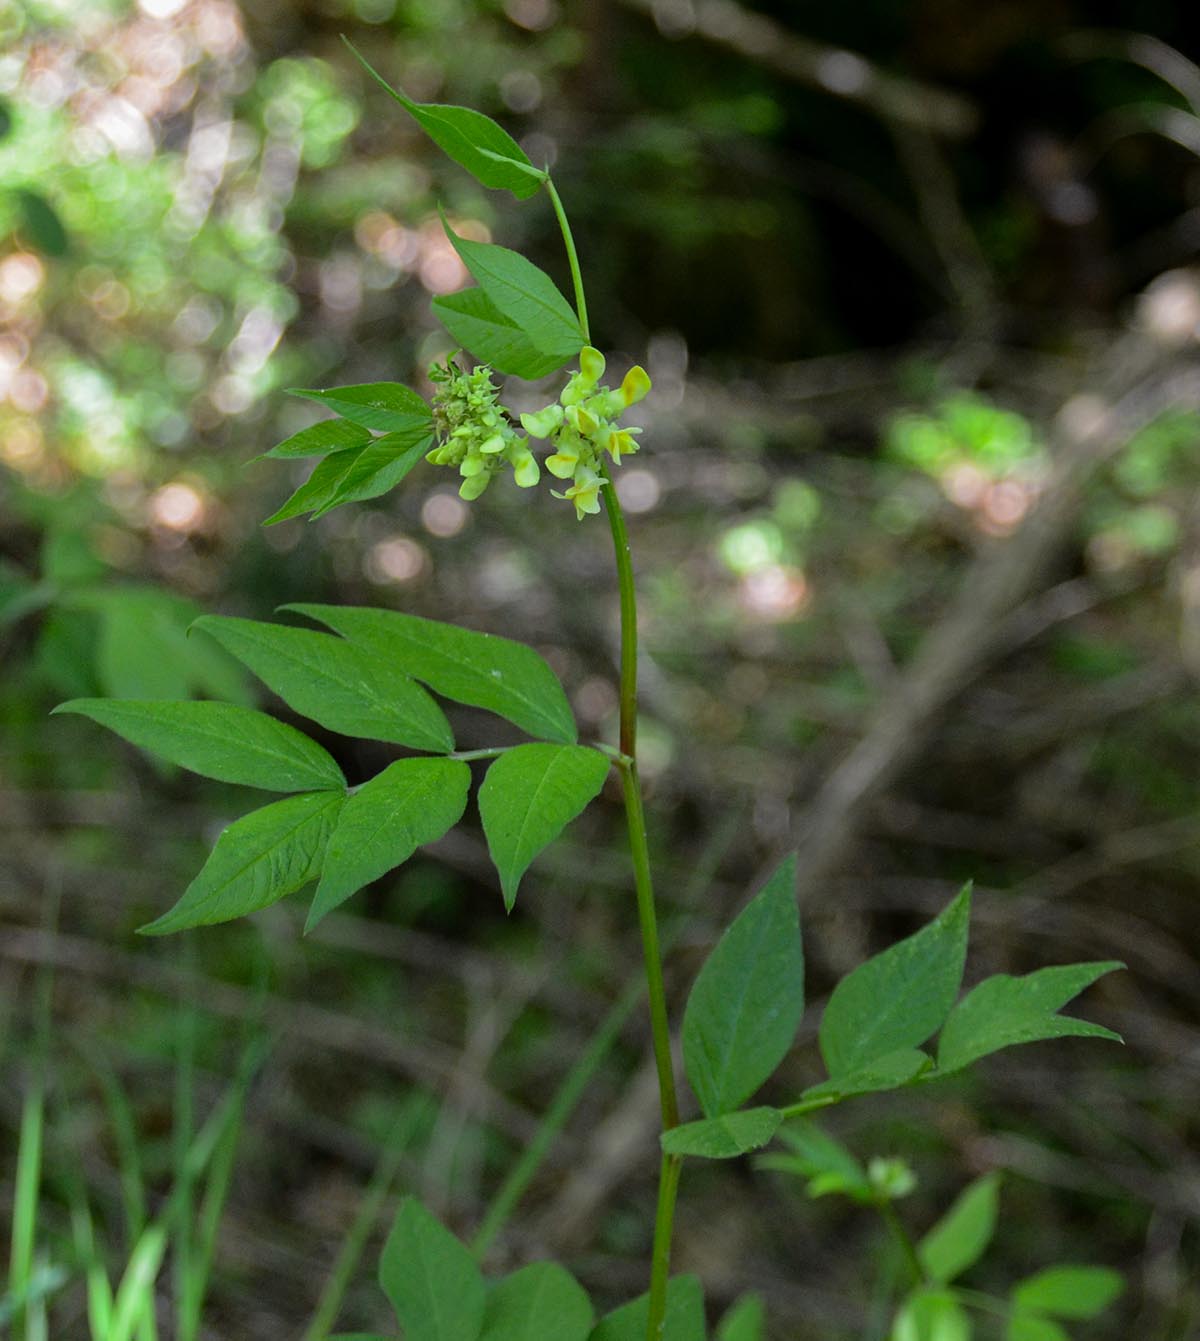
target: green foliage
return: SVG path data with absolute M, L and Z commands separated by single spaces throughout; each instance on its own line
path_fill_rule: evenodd
M 533 195 L 546 178 L 546 173 L 534 167 L 520 146 L 493 120 L 480 112 L 461 106 L 418 103 L 387 83 L 347 40 L 347 45 L 370 76 L 413 117 L 429 137 L 452 159 L 465 168 L 485 187 L 508 190 L 520 200 Z
M 733 1111 L 768 1079 L 792 1045 L 804 1006 L 804 979 L 801 937 L 795 893 L 795 857 L 790 857 L 780 866 L 723 935 L 700 972 L 688 998 L 683 1025 L 683 1051 L 688 1078 L 706 1116 L 713 1117 Z
M 1045 968 L 1019 978 L 1004 974 L 992 976 L 978 985 L 954 1008 L 940 1036 L 938 1052 L 938 1072 L 949 1073 L 1004 1047 L 1067 1036 L 1106 1038 L 1120 1043 L 1120 1036 L 1101 1026 L 1055 1013 L 1103 975 L 1125 966 L 1116 960 Z
M 706 1330 L 702 1292 L 699 1280 L 690 1274 L 671 1278 L 668 1284 L 665 1317 L 661 1335 L 663 1341 L 704 1341 Z M 591 1333 L 590 1341 L 646 1341 L 649 1316 L 649 1296 L 643 1296 L 607 1314 Z
M 898 1314 L 891 1335 L 891 1341 L 970 1341 L 973 1334 L 968 1315 L 950 1291 L 921 1289 L 909 1297 Z
M 421 396 L 401 384 L 388 382 L 338 387 L 326 390 L 293 388 L 291 394 L 311 399 L 332 410 L 342 419 L 372 431 L 387 434 L 403 434 L 429 427 L 431 419 L 429 407 Z
M 324 456 L 361 446 L 371 440 L 372 435 L 370 430 L 357 423 L 341 418 L 330 420 L 320 421 L 292 435 L 257 459 L 298 459 L 314 456 Z
M 471 631 L 411 615 L 377 609 L 307 604 L 285 606 L 329 627 L 352 642 L 384 658 L 444 697 L 495 712 L 533 735 L 559 743 L 574 744 L 578 738 L 574 718 L 562 686 L 541 657 L 530 648 L 498 636 Z
M 915 1048 L 928 1039 L 945 1022 L 961 983 L 966 951 L 970 898 L 969 886 L 930 925 L 866 962 L 836 985 L 820 1024 L 820 1049 L 832 1079 L 837 1080 L 902 1049 Z
M 994 1174 L 988 1174 L 975 1181 L 962 1193 L 949 1210 L 923 1238 L 918 1247 L 920 1261 L 930 1280 L 941 1285 L 949 1284 L 980 1259 L 995 1232 L 998 1209 L 999 1177 Z
M 778 1109 L 763 1106 L 724 1114 L 675 1127 L 663 1133 L 661 1143 L 664 1152 L 673 1155 L 720 1159 L 737 1157 L 766 1145 L 776 1133 L 784 1116 Z
M 257 809 L 226 827 L 202 869 L 170 911 L 141 929 L 144 934 L 157 935 L 231 920 L 268 906 L 298 890 L 320 874 L 326 846 L 346 799 L 342 791 L 320 791 L 300 794 Z
M 309 930 L 356 891 L 406 861 L 419 846 L 442 837 L 460 818 L 465 810 L 471 775 L 467 764 L 454 759 L 407 759 L 397 761 L 355 791 L 347 800 L 330 839 L 324 867 L 305 928 Z
M 433 439 L 427 425 L 421 425 L 410 429 L 386 433 L 360 446 L 337 451 L 323 458 L 308 479 L 264 524 L 271 525 L 311 511 L 314 519 L 339 506 L 380 496 L 398 485 L 424 457 Z
M 391 742 L 437 753 L 447 753 L 454 748 L 454 737 L 443 713 L 422 687 L 374 651 L 329 634 L 227 616 L 204 616 L 195 624 L 246 666 L 295 711 L 329 729 L 350 736 Z
M 403 1199 L 381 1255 L 378 1279 L 407 1336 L 425 1341 L 475 1341 L 482 1327 L 486 1295 L 484 1280 L 468 1249 L 414 1198 Z
M 544 353 L 516 322 L 505 316 L 480 286 L 437 297 L 432 302 L 433 311 L 454 340 L 477 358 L 503 373 L 533 380 L 549 375 L 563 365 L 564 359 L 558 353 Z
M 839 1100 L 861 1094 L 887 1091 L 907 1084 L 927 1073 L 933 1065 L 931 1058 L 921 1050 L 913 1048 L 903 1048 L 882 1056 L 854 1070 L 806 1089 L 801 1097 L 806 1101 L 824 1099 Z
M 834 1194 L 844 1195 L 861 1204 L 871 1204 L 875 1199 L 874 1189 L 866 1171 L 852 1153 L 812 1121 L 802 1119 L 789 1123 L 780 1130 L 780 1137 L 791 1153 L 764 1156 L 757 1162 L 763 1167 L 803 1177 L 808 1181 L 808 1195 L 813 1198 Z
M 1124 1283 L 1119 1273 L 1110 1269 L 1091 1266 L 1062 1265 L 1045 1269 L 1019 1283 L 1012 1292 L 1012 1302 L 1017 1309 L 1044 1313 L 1068 1319 L 1085 1319 L 1094 1317 L 1106 1309 L 1123 1291 Z
M 135 745 L 189 770 L 214 779 L 279 792 L 344 788 L 345 778 L 329 754 L 301 732 L 262 713 L 236 705 L 211 702 L 171 702 L 89 699 L 76 699 L 60 705 L 53 712 L 81 714 L 105 726 Z
M 505 909 L 512 910 L 521 878 L 536 855 L 557 838 L 564 827 L 581 813 L 602 788 L 611 766 L 609 759 L 598 751 L 578 746 L 537 743 L 519 746 L 505 753 L 491 764 L 479 792 L 479 807 L 489 851 L 500 876 Z
M 766 1341 L 766 1314 L 762 1300 L 756 1294 L 747 1294 L 737 1301 L 722 1318 L 716 1333 L 716 1341 Z
M 519 1270 L 492 1285 L 487 1294 L 481 1341 L 587 1341 L 592 1329 L 594 1314 L 586 1292 L 564 1268 L 555 1263 L 538 1262 Z

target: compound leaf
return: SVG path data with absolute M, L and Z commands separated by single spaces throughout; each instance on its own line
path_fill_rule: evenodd
M 382 1253 L 379 1270 L 380 1284 L 390 1301 L 406 1337 L 414 1341 L 474 1341 L 479 1336 L 485 1309 L 485 1282 L 469 1250 L 416 1200 L 410 1197 L 402 1201 Z
M 355 454 L 328 497 L 313 509 L 313 520 L 336 507 L 377 497 L 396 487 L 426 455 L 433 441 L 433 436 L 428 424 L 401 432 L 389 433 L 376 438 Z
M 474 109 L 452 105 L 418 103 L 383 79 L 347 40 L 347 45 L 369 75 L 414 118 L 424 131 L 449 157 L 467 170 L 486 188 L 508 190 L 519 199 L 531 197 L 547 177 L 545 172 L 534 167 L 528 157 L 512 137 L 490 118 Z
M 1121 1036 L 1101 1026 L 1055 1013 L 1103 975 L 1125 966 L 1116 960 L 1044 968 L 1018 978 L 1004 973 L 987 978 L 966 995 L 951 1013 L 939 1038 L 938 1067 L 940 1074 L 959 1070 L 979 1058 L 1009 1046 L 1068 1036 L 1107 1038 L 1121 1043 Z
M 279 792 L 344 788 L 345 780 L 335 761 L 323 748 L 297 730 L 262 713 L 238 705 L 201 701 L 176 702 L 90 699 L 74 699 L 55 708 L 54 713 L 78 713 L 104 725 L 134 745 L 189 770 L 214 779 Z
M 294 710 L 329 729 L 350 736 L 386 741 L 436 753 L 447 753 L 455 748 L 452 732 L 440 708 L 420 685 L 371 651 L 327 633 L 226 616 L 203 616 L 192 626 L 205 632 L 247 667 Z
M 377 432 L 405 432 L 431 426 L 432 417 L 430 407 L 419 394 L 399 383 L 380 382 L 325 389 L 292 388 L 290 393 L 313 400 L 332 410 L 343 419 Z
M 366 445 L 335 452 L 319 461 L 307 480 L 293 493 L 275 513 L 264 520 L 263 525 L 272 525 L 323 508 L 335 495 L 355 462 L 366 450 Z
M 499 874 L 506 910 L 512 910 L 521 878 L 536 855 L 549 845 L 601 790 L 610 767 L 610 759 L 596 750 L 582 746 L 536 743 L 517 746 L 494 760 L 479 790 L 479 807 L 489 851 Z
M 795 856 L 787 858 L 721 937 L 699 974 L 687 1001 L 682 1030 L 684 1060 L 688 1078 L 707 1118 L 734 1111 L 767 1080 L 791 1047 L 804 1007 L 803 957 L 795 889 Z
M 916 1048 L 938 1030 L 951 1010 L 961 982 L 966 952 L 970 902 L 969 886 L 928 926 L 863 963 L 837 984 L 826 1007 L 819 1029 L 820 1048 L 831 1078 L 836 1080 L 901 1049 Z
M 329 843 L 322 876 L 304 930 L 309 931 L 329 912 L 367 884 L 406 861 L 419 846 L 442 837 L 463 815 L 470 783 L 470 769 L 462 761 L 444 758 L 418 758 L 397 761 L 356 790 L 346 803 Z
M 594 1313 L 587 1294 L 571 1274 L 556 1262 L 538 1262 L 510 1274 L 490 1288 L 486 1301 L 481 1341 L 587 1341 L 593 1325 Z
M 764 1106 L 725 1114 L 677 1126 L 663 1133 L 660 1145 L 666 1154 L 714 1159 L 734 1158 L 766 1145 L 776 1133 L 784 1117 L 778 1109 Z
M 806 1089 L 801 1096 L 805 1100 L 829 1097 L 840 1099 L 866 1093 L 882 1092 L 900 1087 L 916 1079 L 932 1066 L 932 1059 L 920 1049 L 905 1048 L 885 1055 L 854 1071 Z
M 285 606 L 327 626 L 354 642 L 375 652 L 444 697 L 495 712 L 535 736 L 567 745 L 577 741 L 576 725 L 562 686 L 545 661 L 531 648 L 503 637 L 468 630 L 438 621 L 381 609 L 310 604 L 294 604 Z
M 993 1235 L 997 1219 L 999 1176 L 994 1173 L 978 1178 L 959 1196 L 949 1210 L 924 1237 L 918 1246 L 920 1260 L 929 1278 L 939 1284 L 946 1284 L 958 1277 L 981 1257 Z
M 258 809 L 229 825 L 221 834 L 203 868 L 171 910 L 139 930 L 144 934 L 157 935 L 228 921 L 270 905 L 301 888 L 319 874 L 328 838 L 346 798 L 342 792 L 320 791 L 292 796 Z

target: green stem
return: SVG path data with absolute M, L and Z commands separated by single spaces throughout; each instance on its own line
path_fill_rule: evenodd
M 800 1100 L 780 1110 L 785 1121 L 792 1118 L 835 1105 L 841 1101 L 840 1096 L 830 1095 L 807 1100 Z
M 636 749 L 637 737 L 637 619 L 636 588 L 626 525 L 620 503 L 606 465 L 602 461 L 603 494 L 613 540 L 620 601 L 620 716 L 618 769 L 621 773 L 649 1000 L 652 1041 L 659 1086 L 663 1131 L 678 1125 L 678 1109 L 663 972 Z M 647 1333 L 648 1341 L 660 1341 L 663 1332 L 673 1224 L 681 1166 L 678 1157 L 662 1157 L 653 1245 Z M 590 340 L 584 285 L 569 221 L 551 178 L 544 182 L 561 230 L 570 269 L 581 331 L 586 342 Z
M 897 1214 L 891 1201 L 886 1199 L 879 1199 L 875 1203 L 877 1209 L 899 1247 L 915 1285 L 920 1286 L 929 1284 L 929 1280 L 913 1240 Z
M 488 747 L 465 751 L 457 751 L 450 754 L 449 758 L 460 761 L 469 761 L 495 758 L 509 751 L 513 746 L 497 746 L 495 747 Z

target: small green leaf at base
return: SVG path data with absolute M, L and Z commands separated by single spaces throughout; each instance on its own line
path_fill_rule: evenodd
M 861 1204 L 872 1204 L 876 1199 L 875 1190 L 866 1171 L 850 1151 L 809 1119 L 791 1120 L 778 1134 L 791 1153 L 766 1155 L 757 1161 L 758 1166 L 806 1178 L 809 1182 L 808 1195 L 815 1199 L 825 1195 L 842 1194 Z
M 920 1290 L 911 1295 L 899 1311 L 889 1341 L 971 1341 L 972 1332 L 968 1316 L 952 1295 L 945 1291 Z
M 1124 1281 L 1120 1273 L 1112 1269 L 1085 1265 L 1062 1265 L 1045 1269 L 1019 1283 L 1012 1293 L 1013 1304 L 1020 1309 L 1041 1312 L 1068 1319 L 1084 1319 L 1097 1316 L 1117 1299 L 1124 1289 Z
M 342 792 L 321 791 L 290 797 L 258 809 L 229 825 L 221 834 L 203 868 L 171 910 L 139 930 L 144 935 L 161 935 L 202 925 L 225 922 L 268 906 L 301 888 L 319 875 L 328 839 L 346 798 Z
M 663 1132 L 661 1146 L 665 1154 L 714 1159 L 734 1158 L 764 1146 L 771 1140 L 783 1120 L 782 1112 L 774 1108 L 763 1106 L 684 1124 Z
M 702 1289 L 698 1278 L 692 1275 L 675 1276 L 668 1282 L 665 1318 L 661 1341 L 705 1341 L 706 1329 Z M 604 1316 L 592 1332 L 589 1341 L 646 1341 L 649 1317 L 649 1296 L 644 1295 Z
M 593 1325 L 593 1309 L 586 1293 L 572 1275 L 556 1262 L 538 1262 L 512 1273 L 492 1286 L 488 1292 L 480 1341 L 587 1341 Z
M 1005 1328 L 1005 1341 L 1070 1341 L 1069 1333 L 1057 1323 L 1041 1315 L 1018 1310 L 1011 1314 Z
M 343 38 L 350 50 L 369 75 L 414 118 L 424 131 L 449 157 L 467 170 L 486 188 L 509 190 L 517 199 L 526 199 L 535 193 L 548 174 L 534 167 L 526 154 L 505 130 L 483 113 L 461 106 L 418 103 L 383 79 L 348 40 Z
M 919 1049 L 907 1048 L 886 1055 L 852 1072 L 803 1090 L 802 1099 L 806 1101 L 828 1097 L 838 1099 L 866 1093 L 882 1092 L 900 1087 L 918 1078 L 932 1066 L 932 1059 Z
M 216 780 L 281 792 L 345 788 L 345 779 L 332 757 L 311 739 L 291 727 L 257 711 L 236 705 L 204 701 L 156 701 L 76 699 L 58 706 L 53 713 L 77 713 L 91 718 L 136 746 L 188 770 Z
M 356 891 L 406 861 L 419 846 L 442 837 L 461 817 L 465 809 L 471 772 L 464 762 L 443 757 L 398 760 L 359 788 L 347 801 L 329 843 L 322 875 L 304 930 L 311 931 L 326 914 L 353 895 Z
M 804 1006 L 803 956 L 795 890 L 795 856 L 788 857 L 724 933 L 698 975 L 687 1002 L 682 1029 L 683 1052 L 688 1079 L 707 1118 L 734 1111 L 769 1078 L 793 1044 Z
M 380 1258 L 380 1284 L 391 1303 L 407 1339 L 418 1341 L 474 1341 L 479 1335 L 485 1308 L 485 1282 L 469 1250 L 415 1199 L 403 1199 Z
M 999 974 L 982 981 L 950 1013 L 939 1039 L 938 1074 L 954 1072 L 989 1054 L 1009 1046 L 1069 1036 L 1096 1037 L 1121 1042 L 1119 1035 L 1101 1026 L 1055 1013 L 1102 976 L 1125 966 L 1116 960 L 1045 968 L 1021 977 Z
M 968 885 L 932 923 L 857 967 L 833 989 L 819 1028 L 820 1049 L 832 1080 L 851 1074 L 882 1057 L 902 1049 L 919 1047 L 938 1030 L 951 1010 L 961 982 L 966 952 L 971 891 Z
M 314 604 L 293 604 L 284 607 L 321 623 L 390 662 L 437 693 L 452 700 L 493 711 L 535 736 L 570 745 L 577 741 L 577 727 L 564 691 L 550 667 L 533 649 L 500 636 L 481 633 L 437 621 L 387 610 Z
M 949 1210 L 924 1237 L 918 1246 L 918 1255 L 929 1279 L 939 1284 L 947 1284 L 965 1271 L 981 1257 L 994 1233 L 998 1208 L 999 1175 L 993 1173 L 976 1180 L 956 1200 Z
M 766 1341 L 766 1316 L 764 1304 L 758 1295 L 752 1293 L 741 1296 L 723 1317 L 717 1329 L 716 1341 Z
M 610 760 L 597 750 L 580 746 L 539 743 L 517 746 L 494 760 L 479 790 L 479 807 L 489 851 L 499 874 L 506 911 L 512 910 L 521 878 L 537 854 L 550 844 L 600 791 L 611 767 Z

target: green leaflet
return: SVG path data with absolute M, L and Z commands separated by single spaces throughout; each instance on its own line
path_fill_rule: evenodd
M 809 1119 L 791 1121 L 780 1130 L 779 1137 L 792 1153 L 767 1155 L 757 1161 L 759 1166 L 803 1177 L 809 1180 L 808 1195 L 814 1198 L 835 1193 L 843 1194 L 862 1204 L 872 1204 L 875 1200 L 875 1192 L 865 1170 L 850 1151 Z
M 329 627 L 350 640 L 380 655 L 445 698 L 495 712 L 535 736 L 565 744 L 574 744 L 578 734 L 569 703 L 559 681 L 542 658 L 530 647 L 501 637 L 459 628 L 442 622 L 379 609 L 298 603 L 285 606 Z
M 765 1308 L 761 1299 L 758 1295 L 752 1293 L 744 1295 L 732 1305 L 719 1324 L 716 1335 L 716 1341 L 767 1341 Z
M 374 653 L 330 634 L 234 617 L 203 616 L 193 626 L 204 631 L 253 672 L 292 709 L 334 731 L 350 736 L 386 741 L 436 753 L 446 753 L 454 749 L 453 733 L 441 710 L 420 685 Z
M 1012 1292 L 1013 1303 L 1020 1309 L 1043 1312 L 1064 1318 L 1081 1319 L 1095 1317 L 1109 1306 L 1124 1290 L 1124 1281 L 1120 1273 L 1111 1269 L 1092 1266 L 1062 1265 L 1045 1269 L 1022 1281 Z
M 480 1341 L 587 1341 L 593 1325 L 593 1310 L 587 1294 L 570 1273 L 555 1262 L 538 1262 L 512 1273 L 493 1285 L 488 1292 Z
M 1018 1310 L 1010 1315 L 1005 1331 L 1005 1341 L 1071 1341 L 1065 1329 L 1051 1319 L 1038 1314 Z
M 998 1207 L 999 1175 L 992 1173 L 977 1179 L 956 1200 L 949 1210 L 918 1244 L 918 1254 L 929 1279 L 939 1284 L 947 1284 L 958 1277 L 981 1257 L 994 1233 Z
M 571 355 L 544 354 L 516 324 L 504 316 L 481 288 L 470 288 L 434 298 L 432 305 L 434 312 L 456 342 L 482 362 L 489 363 L 501 372 L 534 381 L 561 368 Z
M 294 434 L 256 459 L 294 459 L 332 454 L 366 444 L 371 438 L 371 432 L 362 426 L 342 419 L 332 419 L 316 423 Z
M 56 707 L 54 713 L 79 713 L 105 726 L 136 746 L 191 771 L 221 781 L 257 787 L 277 792 L 342 789 L 346 781 L 332 757 L 311 739 L 291 727 L 255 710 L 225 703 L 75 699 Z
M 417 428 L 386 434 L 377 438 L 354 454 L 328 498 L 313 509 L 313 520 L 336 507 L 377 497 L 393 489 L 423 460 L 433 441 L 432 433 L 427 424 Z
M 380 1259 L 379 1278 L 406 1336 L 413 1341 L 474 1341 L 479 1335 L 485 1308 L 485 1282 L 468 1249 L 418 1202 L 407 1196 L 401 1203 Z
M 580 746 L 538 743 L 516 746 L 491 763 L 479 792 L 478 803 L 490 854 L 499 874 L 506 910 L 512 910 L 521 878 L 536 855 L 551 843 L 600 791 L 610 768 L 610 759 L 596 750 Z
M 836 1080 L 901 1049 L 917 1047 L 938 1030 L 951 1010 L 961 982 L 966 953 L 970 900 L 968 885 L 932 923 L 859 966 L 835 987 L 822 1018 L 819 1034 L 820 1048 L 831 1078 Z
M 429 406 L 419 394 L 399 383 L 381 382 L 346 386 L 322 390 L 318 389 L 293 388 L 290 393 L 313 400 L 332 410 L 343 419 L 378 432 L 407 432 L 430 426 L 432 417 Z
M 910 1295 L 898 1313 L 889 1341 L 971 1341 L 973 1334 L 968 1315 L 949 1292 L 921 1289 Z
M 765 1106 L 730 1113 L 677 1126 L 662 1134 L 661 1147 L 665 1153 L 713 1159 L 723 1159 L 736 1157 L 766 1145 L 776 1133 L 783 1119 L 780 1110 Z
M 192 927 L 228 921 L 273 904 L 318 876 L 327 841 L 346 798 L 342 792 L 320 791 L 293 796 L 258 809 L 224 829 L 206 863 L 173 908 L 140 930 L 143 934 L 160 935 Z
M 809 1100 L 830 1096 L 838 1099 L 866 1093 L 881 1092 L 897 1088 L 914 1080 L 932 1067 L 932 1059 L 925 1053 L 917 1049 L 907 1048 L 886 1055 L 853 1071 L 804 1090 L 801 1098 Z
M 348 40 L 343 40 L 368 74 L 413 117 L 425 132 L 449 157 L 467 170 L 485 187 L 508 190 L 519 199 L 526 199 L 536 192 L 548 175 L 534 166 L 519 145 L 492 119 L 473 109 L 451 105 L 417 103 L 382 78 Z
M 763 1084 L 791 1048 L 804 1006 L 803 956 L 795 892 L 795 856 L 785 860 L 722 936 L 701 970 L 689 996 L 682 1026 L 683 1053 L 688 1078 L 707 1118 L 734 1111 Z
M 365 445 L 336 452 L 320 460 L 307 480 L 292 494 L 276 512 L 264 520 L 263 525 L 269 526 L 321 508 L 332 499 L 348 473 L 354 460 L 366 450 Z
M 1069 1036 L 1106 1038 L 1121 1043 L 1121 1036 L 1101 1026 L 1055 1013 L 1082 991 L 1105 974 L 1125 966 L 1116 960 L 1045 968 L 1021 977 L 997 974 L 978 984 L 952 1011 L 939 1038 L 938 1067 L 940 1074 L 956 1071 L 983 1056 L 1012 1045 Z
M 666 1311 L 661 1341 L 705 1341 L 706 1330 L 702 1290 L 698 1278 L 692 1275 L 679 1275 L 668 1281 Z M 605 1316 L 592 1332 L 589 1341 L 646 1341 L 649 1316 L 649 1295 L 644 1295 Z
M 304 928 L 309 932 L 329 912 L 361 888 L 406 861 L 419 846 L 441 837 L 458 821 L 465 809 L 471 770 L 459 759 L 403 759 L 389 766 L 354 792 L 344 807 L 329 843 L 322 876 Z
M 577 316 L 550 277 L 520 254 L 500 246 L 458 237 L 443 216 L 444 230 L 466 266 L 493 307 L 519 329 L 537 350 L 562 362 L 571 358 L 583 347 L 584 340 Z

